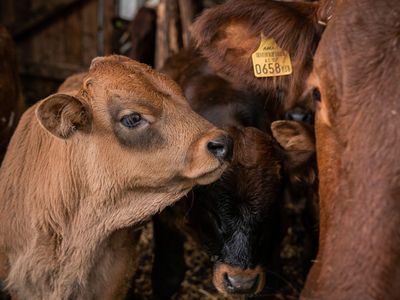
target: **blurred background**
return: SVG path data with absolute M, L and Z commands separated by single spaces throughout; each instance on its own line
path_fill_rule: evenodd
M 218 0 L 204 0 L 200 1 L 188 0 L 60 0 L 0 0 L 0 22 L 11 34 L 17 48 L 19 71 L 24 95 L 28 106 L 54 92 L 65 78 L 70 75 L 86 69 L 94 57 L 113 53 L 122 54 L 159 68 L 170 54 L 175 53 L 188 43 L 188 28 L 196 15 L 205 8 L 224 1 Z

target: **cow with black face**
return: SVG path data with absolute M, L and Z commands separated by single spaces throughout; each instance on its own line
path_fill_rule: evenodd
M 271 258 L 277 258 L 281 235 L 279 212 L 282 204 L 281 198 L 282 188 L 282 167 L 279 154 L 273 139 L 255 128 L 233 129 L 229 130 L 235 141 L 234 157 L 230 167 L 216 184 L 193 190 L 193 208 L 189 210 L 188 225 L 192 230 L 194 235 L 206 249 L 215 261 L 213 276 L 213 283 L 220 292 L 252 294 L 261 291 L 266 282 L 265 268 L 273 268 Z
M 155 261 L 153 269 L 153 289 L 156 298 L 170 298 L 178 288 L 184 276 L 183 241 L 185 236 L 190 236 L 209 256 L 214 263 L 213 274 L 213 283 L 219 292 L 233 294 L 256 294 L 262 291 L 265 286 L 277 286 L 273 281 L 277 279 L 269 271 L 279 272 L 279 259 L 280 243 L 285 227 L 282 216 L 283 192 L 287 170 L 292 161 L 288 159 L 289 150 L 293 152 L 300 151 L 314 153 L 313 144 L 303 140 L 299 132 L 304 125 L 294 121 L 283 121 L 272 128 L 281 147 L 268 131 L 272 122 L 266 114 L 261 100 L 263 96 L 250 91 L 240 90 L 233 84 L 213 73 L 204 59 L 192 52 L 184 52 L 170 59 L 163 70 L 180 84 L 192 108 L 198 113 L 216 125 L 225 127 L 235 142 L 231 164 L 218 181 L 210 185 L 195 189 L 177 204 L 165 210 L 155 221 Z M 290 124 L 298 130 L 287 130 Z M 309 159 L 309 155 L 302 158 Z

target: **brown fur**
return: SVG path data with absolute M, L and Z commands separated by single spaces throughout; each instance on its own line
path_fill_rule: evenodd
M 206 146 L 209 141 L 226 135 L 191 110 L 178 87 L 173 81 L 143 65 L 124 57 L 112 56 L 94 60 L 90 69 L 75 94 L 55 94 L 37 103 L 24 114 L 13 137 L 0 172 L 0 265 L 4 272 L 7 288 L 21 299 L 122 299 L 125 293 L 128 280 L 133 271 L 135 237 L 132 226 L 169 205 L 189 191 L 196 183 L 207 184 L 221 176 L 225 164 L 209 153 Z M 114 134 L 113 128 L 118 128 L 127 136 L 144 135 L 149 130 L 157 130 L 163 144 L 154 143 L 146 144 L 145 150 L 139 142 L 129 146 L 122 145 Z M 123 128 L 113 113 L 120 117 L 128 112 L 136 111 L 145 116 L 150 123 L 134 129 Z
M 318 24 L 318 5 L 314 3 L 284 2 L 260 0 L 232 0 L 205 11 L 194 24 L 192 33 L 197 45 L 215 70 L 228 77 L 231 81 L 269 93 L 280 95 L 282 107 L 286 109 L 294 107 L 298 97 L 302 94 L 306 80 L 312 68 L 312 58 L 323 30 L 324 26 Z M 278 45 L 290 53 L 293 69 L 293 75 L 268 78 L 258 78 L 254 77 L 251 55 L 259 46 L 261 32 L 267 37 L 273 37 Z
M 18 70 L 16 52 L 15 46 L 10 35 L 4 27 L 0 26 L 0 103 L 1 107 L 0 112 L 0 163 L 1 163 L 9 141 L 15 129 L 19 119 L 24 110 L 24 101 L 21 90 L 18 75 Z
M 81 87 L 85 77 L 87 76 L 87 73 L 80 73 L 69 76 L 60 86 L 57 92 L 74 95 Z
M 400 137 L 400 87 L 398 80 L 400 73 L 400 6 L 397 0 L 361 0 L 357 1 L 342 1 L 335 7 L 335 15 L 330 21 L 320 43 L 315 59 L 315 66 L 310 88 L 319 87 L 322 97 L 316 113 L 316 128 L 317 154 L 320 179 L 321 222 L 320 231 L 320 250 L 302 295 L 302 299 L 400 299 L 400 168 L 399 159 Z

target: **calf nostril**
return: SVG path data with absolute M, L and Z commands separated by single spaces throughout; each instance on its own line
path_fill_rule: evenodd
M 232 154 L 232 145 L 233 143 L 231 138 L 229 137 L 223 136 L 208 142 L 207 147 L 208 151 L 216 157 L 216 158 L 224 160 L 228 160 L 231 158 Z
M 286 113 L 285 118 L 285 119 L 290 120 L 303 122 L 308 123 L 312 123 L 312 121 L 313 117 L 311 113 L 301 111 L 297 110 L 293 110 L 295 111 L 290 111 Z
M 225 273 L 224 276 L 224 284 L 227 291 L 231 293 L 244 294 L 251 294 L 255 292 L 257 290 L 260 278 L 259 275 L 250 276 L 232 275 Z

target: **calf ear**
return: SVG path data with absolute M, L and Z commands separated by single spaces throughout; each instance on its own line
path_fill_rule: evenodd
M 108 61 L 112 60 L 118 62 L 124 63 L 125 62 L 133 62 L 131 61 L 133 60 L 128 57 L 121 55 L 111 55 L 107 56 L 99 56 L 92 59 L 89 70 L 95 67 L 99 64 L 104 61 Z
M 41 102 L 36 110 L 36 115 L 41 125 L 52 134 L 59 138 L 66 139 L 70 137 L 76 130 L 80 130 L 89 131 L 91 115 L 88 107 L 75 97 L 64 94 L 54 94 L 45 99 Z
M 315 153 L 315 139 L 313 127 L 305 123 L 296 121 L 274 121 L 271 126 L 272 133 L 274 137 L 283 149 L 287 158 L 291 168 L 295 168 L 305 164 L 313 158 Z

